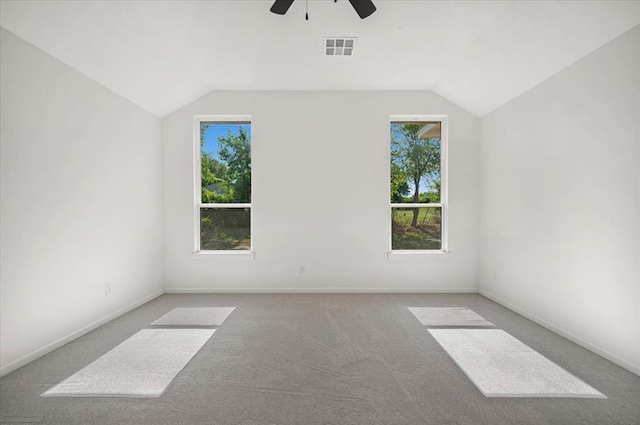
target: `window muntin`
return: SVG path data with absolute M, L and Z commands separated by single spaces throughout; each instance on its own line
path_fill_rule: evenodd
M 239 252 L 252 250 L 251 223 L 251 177 L 251 117 L 241 117 L 196 117 L 196 124 L 196 212 L 195 250 L 220 252 L 225 251 Z
M 429 116 L 391 116 L 390 131 L 390 191 L 391 251 L 446 251 L 446 168 L 446 118 Z

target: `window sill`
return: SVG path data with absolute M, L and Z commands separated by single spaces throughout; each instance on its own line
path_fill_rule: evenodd
M 430 257 L 439 257 L 444 258 L 451 253 L 450 251 L 436 250 L 396 250 L 387 252 L 388 260 L 413 259 L 423 258 Z
M 217 259 L 221 258 L 236 259 L 242 259 L 251 260 L 255 259 L 256 251 L 240 251 L 228 250 L 222 251 L 197 251 L 192 253 L 193 259 Z

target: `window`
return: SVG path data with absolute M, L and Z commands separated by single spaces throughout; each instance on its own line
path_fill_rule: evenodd
M 252 250 L 251 225 L 251 183 L 252 179 L 251 164 L 251 116 L 230 116 L 212 117 L 196 117 L 195 122 L 195 224 L 195 251 L 240 252 L 248 252 Z
M 447 251 L 446 229 L 447 195 L 446 178 L 446 116 L 392 116 L 390 126 L 390 193 L 391 251 Z

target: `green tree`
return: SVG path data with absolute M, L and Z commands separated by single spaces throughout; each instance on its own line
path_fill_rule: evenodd
M 439 189 L 440 138 L 422 139 L 417 135 L 424 123 L 398 123 L 393 125 L 391 133 L 392 159 L 392 176 L 394 163 L 402 172 L 406 178 L 405 182 L 411 182 L 414 188 L 412 200 L 415 204 L 421 202 L 420 197 L 420 182 L 425 178 L 433 177 L 432 186 L 434 186 L 437 181 Z M 417 227 L 419 208 L 414 208 L 411 224 L 413 227 Z
M 219 137 L 218 141 L 220 146 L 219 157 L 226 164 L 227 170 L 228 182 L 232 192 L 233 202 L 250 202 L 251 198 L 251 148 L 250 137 L 244 128 L 239 127 L 239 131 L 236 135 L 230 131 L 226 137 Z
M 224 164 L 212 157 L 209 153 L 203 152 L 201 159 L 201 177 L 202 203 L 210 203 L 233 202 L 233 191 L 228 182 L 228 169 Z
M 232 189 L 228 183 L 228 169 L 226 165 L 216 159 L 208 152 L 201 150 L 201 199 L 203 203 L 230 202 L 233 196 Z M 202 123 L 200 129 L 200 134 L 201 148 L 204 146 L 206 138 L 206 130 L 212 124 L 208 123 Z M 209 190 L 210 186 L 214 186 L 217 190 Z
M 408 195 L 410 191 L 409 185 L 407 183 L 407 177 L 402 168 L 398 163 L 397 158 L 394 158 L 396 151 L 392 150 L 391 155 L 392 155 L 391 168 L 391 175 L 390 173 L 391 180 L 390 184 L 391 198 L 391 203 L 399 203 L 403 201 L 404 197 Z

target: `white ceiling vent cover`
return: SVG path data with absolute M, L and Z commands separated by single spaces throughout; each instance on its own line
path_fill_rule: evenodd
M 335 37 L 331 38 L 325 38 L 325 56 L 352 56 L 355 45 L 356 39 L 355 37 L 340 37 L 338 38 Z

